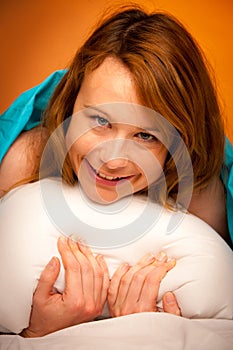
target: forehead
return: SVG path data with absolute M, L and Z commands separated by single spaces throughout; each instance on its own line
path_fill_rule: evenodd
M 125 102 L 140 103 L 136 89 L 133 76 L 129 70 L 119 59 L 111 57 L 107 57 L 99 67 L 92 71 L 87 73 L 84 78 L 77 100 L 85 101 L 85 104 L 89 104 L 94 105 L 111 102 L 117 102 L 115 101 Z

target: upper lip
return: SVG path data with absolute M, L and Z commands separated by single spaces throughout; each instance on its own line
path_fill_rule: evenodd
M 104 172 L 98 170 L 93 167 L 90 163 L 91 162 L 88 162 L 91 167 L 96 174 L 102 177 L 105 177 L 106 179 L 113 180 L 121 179 L 130 177 L 133 175 L 122 175 L 108 174 Z

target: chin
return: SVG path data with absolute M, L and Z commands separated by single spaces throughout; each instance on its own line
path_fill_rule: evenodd
M 98 190 L 98 188 L 94 187 L 95 188 L 92 187 L 86 188 L 82 186 L 82 189 L 85 194 L 88 198 L 90 200 L 98 204 L 104 205 L 108 205 L 117 201 L 121 198 L 123 198 L 116 192 L 112 191 L 108 191 Z

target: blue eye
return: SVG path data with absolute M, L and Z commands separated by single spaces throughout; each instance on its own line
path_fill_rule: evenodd
M 109 123 L 105 118 L 97 116 L 96 118 L 97 122 L 100 126 L 104 126 L 109 125 Z
M 97 115 L 95 116 L 90 117 L 94 119 L 97 126 L 104 127 L 110 127 L 111 125 L 108 120 L 104 118 Z
M 153 141 L 157 141 L 157 138 L 155 136 L 145 132 L 141 132 L 137 134 L 137 137 L 144 141 L 149 141 L 147 142 Z

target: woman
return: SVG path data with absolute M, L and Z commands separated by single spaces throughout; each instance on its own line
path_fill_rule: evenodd
M 187 210 L 206 221 L 224 238 L 228 238 L 226 218 L 224 189 L 220 177 L 224 154 L 224 131 L 215 90 L 212 83 L 202 54 L 189 33 L 172 17 L 162 13 L 148 14 L 137 8 L 123 10 L 105 19 L 78 51 L 70 67 L 57 87 L 46 110 L 42 129 L 35 129 L 20 135 L 6 155 L 1 166 L 1 187 L 5 190 L 14 183 L 13 179 L 6 178 L 6 171 L 15 174 L 16 169 L 19 174 L 18 181 L 25 177 L 29 180 L 38 180 L 40 176 L 52 176 L 61 173 L 64 181 L 72 186 L 78 178 L 87 193 L 90 187 L 86 179 L 90 172 L 96 180 L 95 195 L 107 203 L 118 199 L 117 185 L 125 178 L 130 185 L 129 193 L 123 186 L 122 196 L 148 189 L 148 177 L 129 159 L 124 155 L 103 154 L 99 146 L 114 139 L 121 139 L 138 144 L 156 159 L 166 178 L 167 191 L 156 198 L 171 209 L 179 194 L 179 177 L 177 173 L 176 160 L 180 154 L 182 144 L 171 143 L 171 149 L 164 146 L 163 137 L 139 125 L 135 126 L 132 122 L 112 121 L 96 112 L 88 117 L 95 121 L 92 127 L 85 126 L 81 133 L 74 128 L 74 116 L 85 108 L 114 102 L 140 105 L 151 109 L 163 117 L 177 132 L 188 151 L 192 163 L 194 191 Z M 58 262 L 54 258 L 43 273 L 35 294 L 30 327 L 22 334 L 26 336 L 42 335 L 69 325 L 92 319 L 99 314 L 108 289 L 108 299 L 112 316 L 118 316 L 128 312 L 155 310 L 152 302 L 156 297 L 160 281 L 174 264 L 169 263 L 166 256 L 162 258 L 162 266 L 154 257 L 145 263 L 140 261 L 136 267 L 123 266 L 118 269 L 108 287 L 106 281 L 106 266 L 100 258 L 94 259 L 90 252 L 81 247 L 67 243 L 63 245 L 59 242 L 59 248 L 67 274 L 67 286 L 66 295 L 73 295 L 68 300 L 68 305 L 73 305 L 71 301 L 74 297 L 72 285 L 72 271 L 82 266 L 81 261 L 86 261 L 91 278 L 96 280 L 96 268 L 101 271 L 101 281 L 95 301 L 101 299 L 102 303 L 95 303 L 89 315 L 85 305 L 84 317 L 78 316 L 76 308 L 74 317 L 51 329 L 51 320 L 57 319 L 56 304 L 59 312 L 65 310 L 63 300 L 56 294 L 50 296 L 53 284 L 59 271 Z M 140 290 L 150 273 L 154 274 L 153 281 L 156 287 L 149 299 L 139 310 L 126 297 L 128 292 L 132 290 L 132 278 L 137 275 L 143 272 L 143 276 L 138 285 Z M 40 168 L 40 161 L 43 148 L 48 139 L 53 153 L 50 159 L 51 169 Z M 173 294 L 170 293 L 164 299 L 164 311 L 181 314 Z M 151 182 L 157 184 L 162 177 L 159 171 Z M 45 329 L 38 328 L 45 314 Z M 99 154 L 100 163 L 95 164 L 95 154 Z M 92 193 L 88 194 L 92 200 L 96 200 Z M 15 162 L 16 157 L 22 157 L 20 162 Z M 183 173 L 183 179 L 188 180 L 187 174 Z M 73 136 L 73 129 L 79 133 Z M 173 152 L 173 158 L 166 148 Z M 181 200 L 179 204 L 186 206 Z

